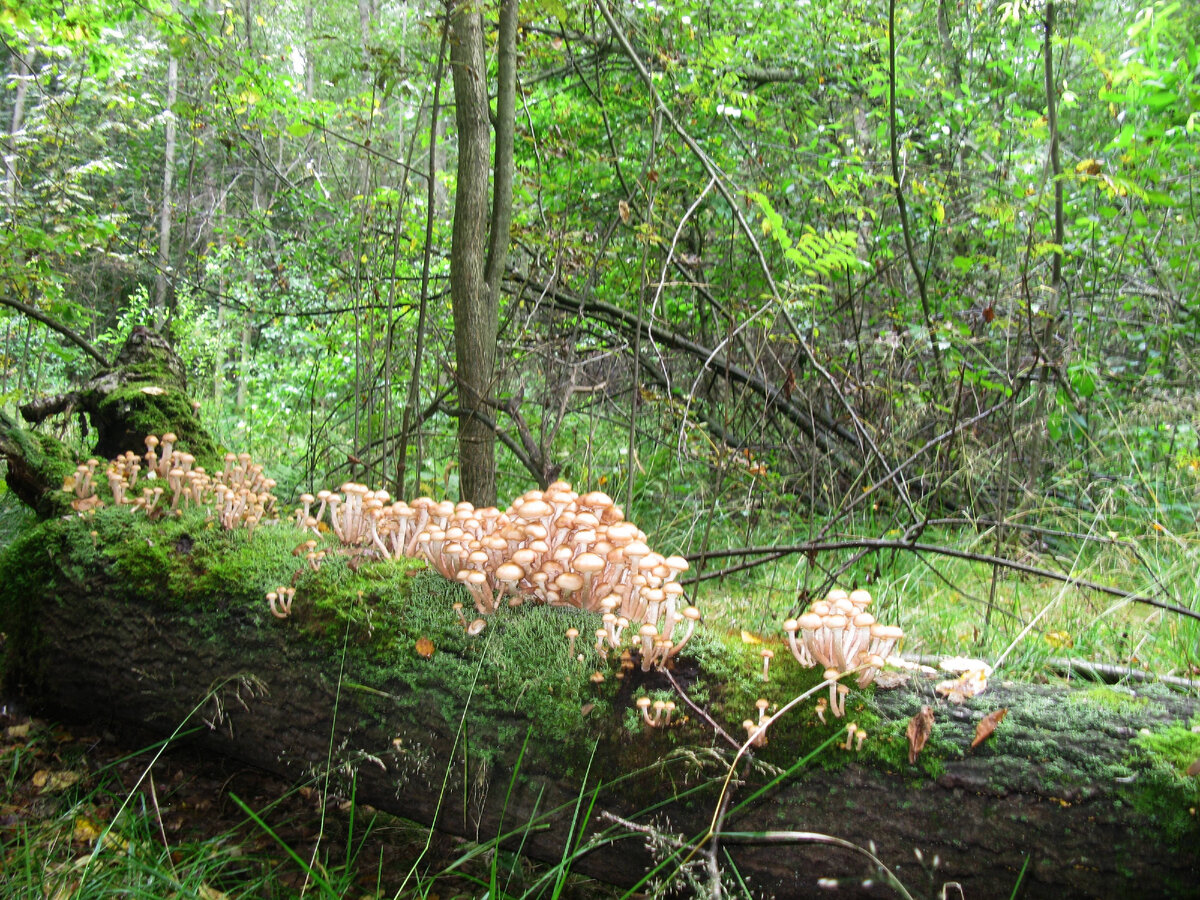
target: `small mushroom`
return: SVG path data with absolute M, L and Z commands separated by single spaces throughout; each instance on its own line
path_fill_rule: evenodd
M 763 661 L 762 676 L 764 682 L 769 682 L 769 670 L 770 662 L 774 657 L 774 651 L 764 647 L 759 651 Z

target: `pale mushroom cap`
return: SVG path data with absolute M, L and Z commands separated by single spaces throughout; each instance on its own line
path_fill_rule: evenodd
M 849 599 L 849 595 L 845 590 L 836 588 L 828 592 L 826 599 L 831 603 L 835 602 L 842 599 Z
M 626 557 L 635 558 L 640 559 L 650 553 L 650 548 L 642 541 L 638 540 L 634 540 L 625 545 L 624 550 Z
M 782 627 L 785 632 L 794 633 L 799 629 L 800 625 L 797 619 L 786 619 Z
M 594 553 L 588 552 L 584 552 L 574 559 L 572 563 L 573 568 L 578 572 L 584 574 L 593 574 L 599 571 L 604 567 L 605 563 L 604 559 Z
M 866 590 L 860 588 L 850 593 L 849 598 L 851 602 L 858 606 L 863 607 L 871 603 L 872 599 L 871 594 Z
M 538 499 L 536 500 L 528 500 L 521 505 L 518 513 L 522 518 L 531 519 L 541 518 L 548 515 L 553 511 L 550 505 L 542 500 Z
M 821 627 L 822 621 L 822 617 L 815 613 L 806 613 L 797 620 L 797 627 L 806 630 L 815 630 Z
M 486 628 L 487 622 L 482 618 L 474 619 L 467 628 L 467 634 L 474 636 L 479 634 Z
M 495 575 L 498 581 L 502 583 L 512 584 L 520 580 L 524 575 L 524 571 L 522 567 L 514 562 L 502 563 L 496 570 Z
M 583 577 L 577 573 L 571 572 L 565 572 L 556 579 L 555 584 L 561 589 L 565 591 L 576 591 L 583 587 Z
M 903 630 L 898 626 L 893 626 L 876 623 L 871 626 L 870 634 L 874 638 L 897 640 L 903 636 Z
M 646 708 L 650 706 L 652 702 L 651 698 L 643 696 L 644 697 L 639 697 L 636 701 L 636 705 L 640 708 Z

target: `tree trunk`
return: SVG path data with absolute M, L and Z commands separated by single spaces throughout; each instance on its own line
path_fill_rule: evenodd
M 159 219 L 158 247 L 156 257 L 155 298 L 156 317 L 159 327 L 168 317 L 168 300 L 171 232 L 172 228 L 173 185 L 176 150 L 176 122 L 174 110 L 178 88 L 178 59 L 174 53 L 169 53 L 166 86 L 164 152 L 162 201 Z M 177 4 L 172 0 L 172 13 L 177 15 Z
M 21 138 L 29 82 L 33 75 L 32 66 L 37 54 L 34 48 L 28 49 L 23 53 L 15 48 L 11 51 L 12 69 L 18 79 L 16 83 L 11 120 L 6 142 L 7 146 L 3 154 L 5 173 L 5 200 L 10 215 L 16 217 L 17 187 L 18 177 L 16 164 L 19 156 L 17 143 Z
M 493 387 L 499 309 L 490 296 L 484 274 L 488 204 L 489 125 L 482 20 L 479 8 L 463 3 L 452 17 L 451 60 L 458 135 L 458 158 L 450 272 L 455 339 L 456 374 L 461 406 L 467 413 L 458 419 L 460 497 L 480 507 L 496 503 L 494 433 L 471 413 L 482 412 Z

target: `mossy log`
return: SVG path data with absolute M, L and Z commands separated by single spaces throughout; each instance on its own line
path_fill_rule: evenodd
M 591 846 L 571 867 L 617 885 L 634 885 L 679 841 L 688 847 L 713 818 L 732 752 L 694 710 L 669 729 L 639 727 L 632 702 L 639 693 L 671 689 L 664 675 L 627 672 L 585 647 L 583 664 L 568 654 L 563 631 L 572 623 L 589 634 L 587 615 L 562 609 L 524 608 L 498 614 L 479 637 L 468 636 L 450 607 L 460 588 L 411 565 L 333 558 L 316 573 L 289 551 L 303 536 L 286 525 L 224 534 L 199 512 L 153 524 L 123 509 L 104 508 L 94 515 L 45 521 L 13 543 L 0 562 L 0 602 L 8 683 L 60 718 L 95 719 L 158 738 L 172 736 L 299 780 L 328 775 L 360 801 L 480 841 L 511 832 L 510 846 L 549 861 Z M 773 725 L 768 746 L 738 765 L 723 826 L 729 832 L 773 833 L 781 842 L 725 839 L 717 859 L 727 878 L 741 877 L 756 896 L 825 895 L 817 879 L 838 879 L 852 895 L 893 896 L 863 855 L 787 837 L 787 832 L 821 832 L 867 846 L 918 896 L 934 894 L 945 881 L 960 881 L 968 898 L 1008 895 L 1023 869 L 1021 897 L 1196 896 L 1200 890 L 1200 833 L 1196 825 L 1197 790 L 1171 757 L 1194 750 L 1195 702 L 1163 691 L 1000 684 L 962 707 L 945 706 L 922 681 L 893 690 L 851 694 L 846 720 L 821 725 L 808 703 Z M 726 729 L 747 715 L 759 694 L 781 704 L 814 681 L 780 652 L 770 683 L 759 681 L 752 647 L 708 636 L 672 675 Z M 906 722 L 924 703 L 937 708 L 932 738 L 914 766 L 907 763 Z M 275 619 L 262 596 L 277 583 L 297 587 L 291 618 Z M 969 751 L 978 719 L 1000 706 L 1010 710 L 990 740 Z M 852 718 L 871 733 L 859 753 L 829 744 Z M 689 863 L 698 882 L 706 881 L 704 847 Z M 741 803 L 774 780 L 776 785 L 742 808 Z
M 770 728 L 768 744 L 738 762 L 717 727 L 736 735 L 761 696 L 778 707 L 817 684 L 817 673 L 796 666 L 781 646 L 768 683 L 760 680 L 758 648 L 700 630 L 670 674 L 626 671 L 585 644 L 568 653 L 565 629 L 592 634 L 593 618 L 574 610 L 524 607 L 495 614 L 481 635 L 469 636 L 450 605 L 468 599 L 461 588 L 409 563 L 386 563 L 332 554 L 317 572 L 292 550 L 306 537 L 286 524 L 223 532 L 200 509 L 154 522 L 126 508 L 103 507 L 85 518 L 71 514 L 60 484 L 75 462 L 54 439 L 2 419 L 0 441 L 10 486 L 43 516 L 0 554 L 0 626 L 4 682 L 54 716 L 106 722 L 138 735 L 187 741 L 298 780 L 327 777 L 363 802 L 483 842 L 508 834 L 505 845 L 618 885 L 677 878 L 677 892 L 706 889 L 715 870 L 732 886 L 740 878 L 755 896 L 828 896 L 818 879 L 836 879 L 851 896 L 895 896 L 865 855 L 796 836 L 817 832 L 869 847 L 915 896 L 934 896 L 946 882 L 960 882 L 968 899 L 1008 895 L 1020 880 L 1022 897 L 1200 896 L 1200 780 L 1183 773 L 1200 754 L 1196 700 L 1159 689 L 995 684 L 983 695 L 957 708 L 935 698 L 930 681 L 915 681 L 893 691 L 853 691 L 844 720 L 820 721 L 811 701 L 795 707 Z M 124 354 L 129 365 L 100 375 L 66 401 L 88 411 L 100 439 L 97 456 L 138 448 L 144 433 L 172 429 L 200 460 L 216 453 L 187 400 L 181 373 L 164 341 L 139 331 Z M 680 714 L 670 728 L 645 728 L 633 701 L 645 694 L 674 698 Z M 937 710 L 932 737 L 914 765 L 908 762 L 907 722 L 926 703 Z M 263 597 L 280 584 L 297 588 L 291 617 L 275 619 Z M 989 740 L 970 751 L 977 721 L 1000 707 L 1010 710 Z M 758 835 L 697 843 L 721 807 L 723 832 Z M 858 752 L 838 747 L 851 720 L 870 734 Z
M 128 450 L 144 453 L 143 439 L 149 434 L 177 433 L 177 447 L 196 456 L 198 465 L 212 467 L 217 461 L 216 445 L 201 423 L 188 393 L 184 365 L 168 342 L 156 332 L 135 326 L 111 367 L 99 369 L 89 380 L 68 392 L 21 405 L 22 418 L 37 425 L 52 416 L 81 414 L 83 435 L 94 435 L 94 455 L 107 460 Z M 8 458 L 7 484 L 24 502 L 45 516 L 59 511 L 49 493 L 57 489 L 75 464 L 50 437 L 23 432 L 15 422 L 0 413 L 0 457 Z

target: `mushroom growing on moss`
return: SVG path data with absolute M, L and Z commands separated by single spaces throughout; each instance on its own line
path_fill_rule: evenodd
M 872 614 L 865 611 L 871 600 L 870 593 L 861 589 L 849 593 L 835 588 L 823 601 L 814 602 L 805 614 L 783 623 L 791 653 L 804 667 L 819 664 L 825 668 L 824 678 L 838 683 L 830 685 L 829 708 L 835 717 L 843 716 L 845 697 L 850 688 L 836 681 L 846 674 L 858 673 L 857 683 L 861 688 L 870 684 L 903 633 L 899 627 L 879 624 Z

